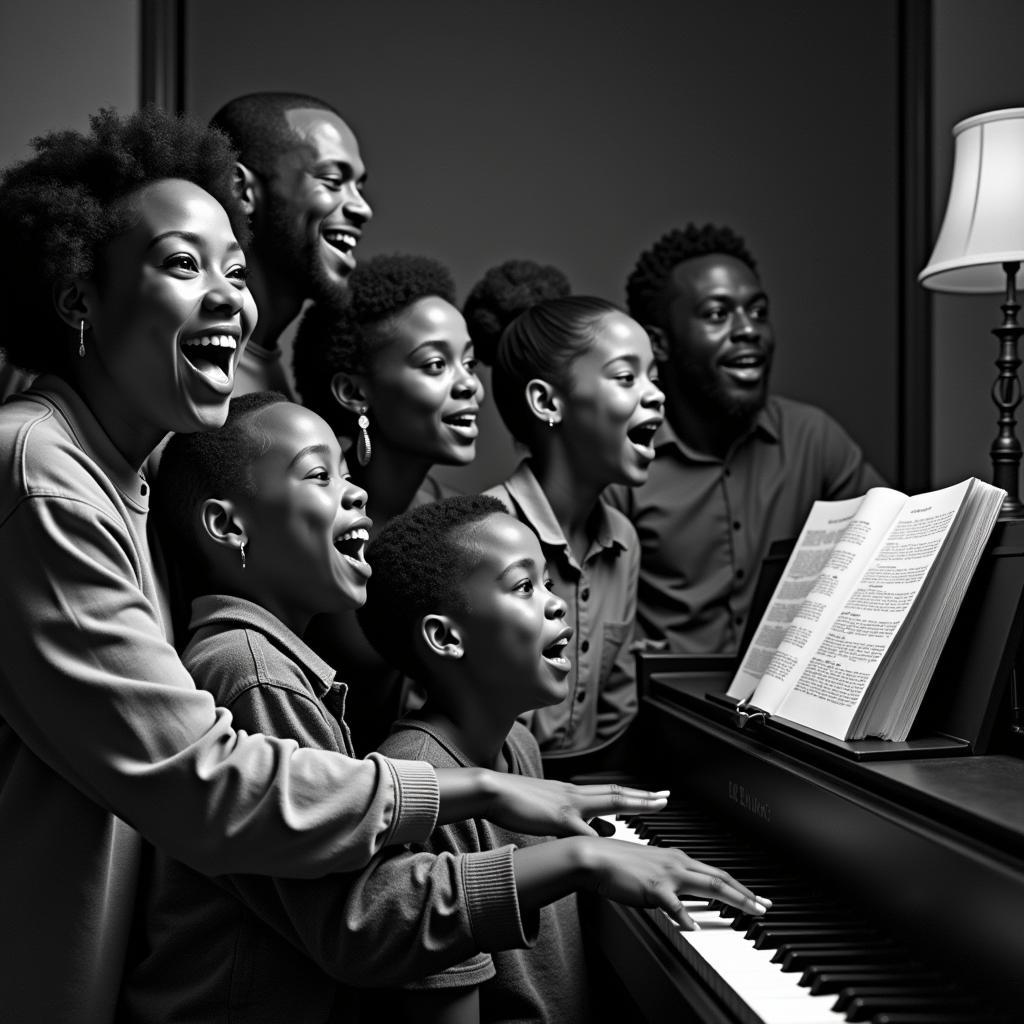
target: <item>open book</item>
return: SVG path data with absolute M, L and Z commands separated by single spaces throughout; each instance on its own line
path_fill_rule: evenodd
M 815 503 L 728 693 L 742 704 L 845 741 L 869 737 L 905 741 L 969 583 L 995 523 L 1006 492 L 973 478 L 956 485 L 913 497 L 885 488 L 871 488 L 863 498 Z

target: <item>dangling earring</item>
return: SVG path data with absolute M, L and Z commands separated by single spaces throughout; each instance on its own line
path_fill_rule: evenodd
M 84 318 L 80 321 L 79 330 L 79 337 L 78 356 L 84 359 L 85 353 L 84 337 L 86 328 L 86 321 Z
M 364 409 L 358 416 L 357 425 L 360 432 L 357 441 L 357 449 L 356 454 L 357 460 L 360 466 L 366 466 L 370 461 L 372 453 L 372 445 L 368 430 L 369 421 Z
M 245 542 L 243 541 L 240 546 L 239 550 L 241 562 L 241 567 L 243 571 L 246 569 L 246 565 Z
M 549 428 L 554 428 L 555 422 L 553 416 L 549 415 L 547 418 L 547 424 Z

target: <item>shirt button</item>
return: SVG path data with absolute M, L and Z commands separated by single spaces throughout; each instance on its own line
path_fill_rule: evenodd
M 586 653 L 590 647 L 589 640 L 584 639 L 580 646 L 582 652 Z
M 741 568 L 736 570 L 736 578 L 740 580 L 744 578 L 745 574 L 744 570 Z
M 731 476 L 731 471 L 727 468 L 726 467 L 723 471 L 723 476 L 727 478 Z
M 737 531 L 741 529 L 741 525 L 739 521 L 735 521 L 734 520 L 733 525 L 734 530 L 738 530 Z
M 744 620 L 742 616 L 737 616 L 735 619 L 735 623 L 738 627 L 742 625 Z
M 140 491 L 142 496 L 146 496 L 148 493 L 148 485 L 145 483 L 141 483 L 140 487 Z
M 584 587 L 580 593 L 580 597 L 582 601 L 588 600 L 590 592 L 588 587 Z
M 576 701 L 581 704 L 585 698 L 585 691 L 579 691 L 576 696 Z

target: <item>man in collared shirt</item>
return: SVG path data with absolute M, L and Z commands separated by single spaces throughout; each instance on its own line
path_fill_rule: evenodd
M 669 233 L 640 258 L 627 284 L 627 309 L 650 333 L 666 398 L 666 419 L 656 440 L 657 455 L 646 483 L 636 488 L 612 487 L 607 499 L 631 518 L 641 539 L 641 559 L 637 624 L 642 635 L 683 653 L 734 653 L 744 632 L 760 565 L 773 541 L 797 536 L 814 500 L 849 498 L 884 483 L 843 429 L 817 407 L 769 395 L 768 389 L 774 345 L 768 302 L 753 259 L 742 239 L 726 227 L 692 225 Z

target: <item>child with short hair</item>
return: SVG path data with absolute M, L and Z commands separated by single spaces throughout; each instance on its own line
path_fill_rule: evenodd
M 357 614 L 367 636 L 384 657 L 422 683 L 427 695 L 425 706 L 400 720 L 380 749 L 389 756 L 425 760 L 437 767 L 482 767 L 524 776 L 542 776 L 540 753 L 535 737 L 516 719 L 524 712 L 565 700 L 571 665 L 565 653 L 573 631 L 566 623 L 566 603 L 553 592 L 538 537 L 491 496 L 468 496 L 447 499 L 406 512 L 387 525 L 367 550 L 373 570 L 366 603 Z M 517 848 L 517 870 L 536 855 L 551 874 L 550 904 L 542 909 L 537 942 L 530 948 L 484 954 L 406 986 L 408 1019 L 464 1024 L 518 1020 L 570 1023 L 592 1020 L 574 890 L 595 888 L 616 898 L 614 876 L 634 857 L 627 871 L 645 875 L 661 857 L 682 857 L 696 874 L 683 885 L 706 894 L 709 868 L 674 850 L 656 849 L 597 838 L 543 841 L 476 818 L 436 829 L 427 848 L 438 853 L 484 852 L 513 843 Z M 584 866 L 574 880 L 573 865 Z
M 339 994 L 338 981 L 363 985 L 396 985 L 451 966 L 481 952 L 528 944 L 534 934 L 537 908 L 549 901 L 550 877 L 517 863 L 518 852 L 508 847 L 440 856 L 401 848 L 382 852 L 361 872 L 299 882 L 247 875 L 220 876 L 214 881 L 163 855 L 156 855 L 134 962 L 129 965 L 118 1019 L 133 1024 L 180 1020 L 196 1024 L 230 1019 L 238 1024 L 290 1020 L 324 1023 L 352 1017 L 353 994 Z M 361 604 L 370 570 L 362 554 L 369 527 L 365 492 L 351 482 L 336 435 L 321 417 L 274 394 L 254 393 L 232 401 L 226 425 L 216 432 L 173 436 L 164 453 L 154 512 L 171 539 L 170 553 L 193 568 L 193 634 L 181 657 L 200 686 L 211 691 L 239 730 L 262 731 L 295 742 L 282 753 L 310 746 L 352 754 L 343 714 L 346 688 L 300 637 L 313 614 Z M 512 780 L 495 772 L 437 772 L 443 822 L 482 812 L 498 816 L 513 828 L 553 819 L 535 809 L 553 796 L 561 818 L 572 817 L 581 788 L 539 789 L 557 784 Z M 415 779 L 395 761 L 374 754 L 377 770 Z M 231 800 L 237 780 L 220 779 L 223 800 Z M 727 880 L 734 900 L 752 906 L 750 897 Z M 627 791 L 624 802 L 632 809 L 648 800 Z M 378 828 L 371 818 L 361 828 Z

